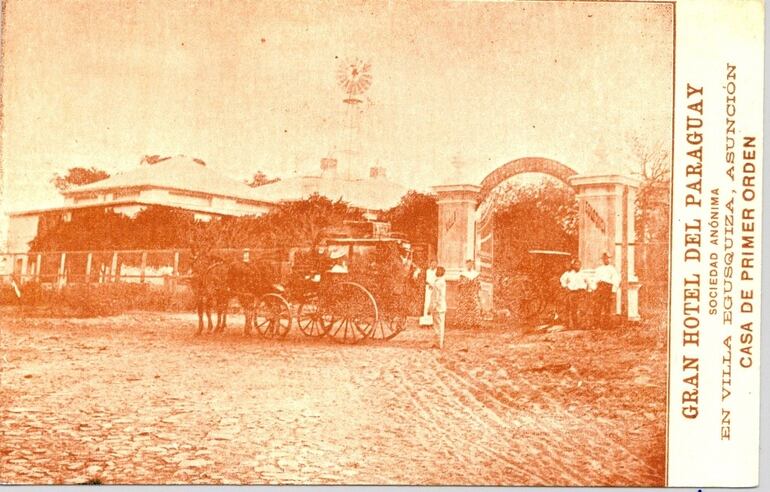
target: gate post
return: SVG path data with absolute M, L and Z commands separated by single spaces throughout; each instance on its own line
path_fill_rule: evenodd
M 612 256 L 612 261 L 621 277 L 620 287 L 615 296 L 615 314 L 621 314 L 631 321 L 639 321 L 638 296 L 640 284 L 636 275 L 634 262 L 635 246 L 635 226 L 636 194 L 640 181 L 636 178 L 619 175 L 579 175 L 568 179 L 576 192 L 579 205 L 579 257 L 584 268 L 593 269 L 601 264 L 601 254 L 606 251 Z
M 447 288 L 447 301 L 450 312 L 456 305 L 456 285 L 468 259 L 476 261 L 476 210 L 481 186 L 467 184 L 439 185 L 432 188 L 437 197 L 438 213 L 438 233 L 437 256 L 438 264 L 446 269 Z
M 441 185 L 433 187 L 433 191 L 437 194 L 438 214 L 438 244 L 437 257 L 438 263 L 447 269 L 447 280 L 457 280 L 464 267 L 466 260 L 471 259 L 475 261 L 475 242 L 476 208 L 481 186 L 465 184 L 466 185 Z

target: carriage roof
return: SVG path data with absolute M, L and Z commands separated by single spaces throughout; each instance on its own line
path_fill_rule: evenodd
M 570 253 L 561 251 L 543 250 L 529 250 L 528 253 L 533 254 L 545 255 L 560 256 L 572 256 Z

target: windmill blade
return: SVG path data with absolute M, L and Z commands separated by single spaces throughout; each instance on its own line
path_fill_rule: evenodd
M 366 63 L 356 58 L 356 59 L 345 61 L 340 64 L 337 73 L 337 79 L 339 84 L 349 96 L 358 95 L 362 94 L 368 90 L 372 83 L 371 67 L 371 63 Z

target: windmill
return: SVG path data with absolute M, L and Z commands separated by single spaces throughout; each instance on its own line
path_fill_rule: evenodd
M 337 71 L 337 79 L 338 83 L 345 93 L 345 97 L 342 101 L 345 105 L 345 119 L 347 126 L 347 143 L 345 151 L 348 155 L 348 161 L 353 160 L 353 156 L 360 155 L 360 117 L 363 110 L 359 107 L 363 102 L 361 98 L 372 84 L 371 64 L 358 58 L 353 58 L 341 62 Z M 348 177 L 350 177 L 350 163 L 348 163 Z

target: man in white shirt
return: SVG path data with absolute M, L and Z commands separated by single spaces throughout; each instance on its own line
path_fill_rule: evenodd
M 613 300 L 613 293 L 617 292 L 620 282 L 620 276 L 615 267 L 610 263 L 611 258 L 607 252 L 602 253 L 602 264 L 595 269 L 594 277 L 596 282 L 596 292 L 593 294 L 596 300 L 595 305 L 595 315 L 597 324 L 603 325 L 604 328 L 610 328 L 614 311 Z
M 563 273 L 560 279 L 560 284 L 565 291 L 566 297 L 565 305 L 566 313 L 567 328 L 572 329 L 578 329 L 579 325 L 579 319 L 578 315 L 581 303 L 588 286 L 585 276 L 581 271 L 581 262 L 577 259 L 573 259 L 569 269 Z
M 445 272 L 444 268 L 439 266 L 436 270 L 436 278 L 432 285 L 431 294 L 431 313 L 433 317 L 433 328 L 438 337 L 438 348 L 443 349 L 444 344 L 445 322 L 445 317 L 447 309 L 446 296 L 446 280 L 444 276 Z

